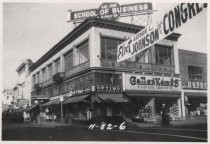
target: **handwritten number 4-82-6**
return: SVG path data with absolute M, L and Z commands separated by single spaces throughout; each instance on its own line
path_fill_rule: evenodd
M 123 122 L 118 126 L 119 125 L 115 125 L 108 123 L 110 124 L 107 124 L 103 122 L 102 124 L 98 126 L 99 125 L 93 124 L 91 124 L 88 128 L 88 129 L 93 130 L 93 128 L 99 128 L 101 130 L 112 130 L 114 128 L 119 128 L 119 130 L 125 130 L 126 126 L 125 127 L 125 122 Z

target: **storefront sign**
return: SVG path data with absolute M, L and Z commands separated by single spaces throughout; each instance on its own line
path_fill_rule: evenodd
M 157 20 L 151 25 L 147 27 L 118 46 L 117 53 L 117 62 L 120 62 L 129 58 L 143 51 L 163 39 L 167 36 L 174 32 L 177 29 L 186 23 L 190 21 L 196 16 L 207 8 L 207 3 L 179 3 L 177 6 L 172 9 L 171 9 L 161 17 Z
M 71 91 L 67 94 L 67 97 L 75 95 L 78 95 L 87 93 L 91 92 L 91 88 L 83 88 L 83 89 Z
M 190 87 L 197 89 L 207 89 L 207 83 L 201 82 L 189 82 L 187 83 L 189 88 Z
M 68 20 L 66 21 L 80 21 L 86 19 L 86 18 L 95 17 L 112 20 L 117 20 L 120 15 L 130 15 L 134 13 L 139 13 L 145 11 L 152 10 L 152 3 L 139 3 L 124 5 L 121 6 L 117 3 L 104 3 L 98 8 L 100 9 L 93 9 L 81 11 L 77 11 L 73 12 L 69 11 L 68 16 Z
M 98 92 L 121 92 L 121 87 L 119 86 L 95 86 L 93 90 L 93 91 Z
M 151 75 L 135 74 L 125 74 L 124 72 L 123 77 L 123 90 L 135 90 L 140 91 L 138 90 L 147 91 L 181 91 L 181 78 L 172 77 L 168 76 L 155 76 Z

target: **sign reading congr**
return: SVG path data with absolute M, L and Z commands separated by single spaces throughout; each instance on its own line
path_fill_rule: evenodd
M 153 24 L 145 28 L 118 46 L 117 53 L 117 62 L 120 62 L 129 58 L 145 50 L 156 43 L 163 39 L 167 36 L 174 32 L 174 31 L 190 21 L 195 17 L 204 11 L 207 7 L 207 3 L 181 3 L 177 5 L 174 8 L 169 10 L 161 16 L 158 20 L 153 22 Z

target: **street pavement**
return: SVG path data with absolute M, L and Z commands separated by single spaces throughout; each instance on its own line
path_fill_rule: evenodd
M 13 123 L 3 122 L 2 129 L 2 141 L 15 141 L 13 140 L 21 141 L 134 141 L 132 142 L 139 141 L 145 141 L 152 142 L 150 141 L 159 142 L 207 142 L 207 119 L 204 115 L 200 117 L 189 118 L 186 120 L 178 121 L 174 121 L 169 125 L 163 125 L 159 123 L 128 123 L 124 125 L 126 127 L 121 127 L 118 125 L 112 125 L 111 130 L 108 125 L 101 125 L 103 124 L 95 125 L 80 125 L 76 124 L 66 125 L 62 125 L 59 123 L 49 123 L 35 124 L 37 123 L 29 124 L 17 124 Z

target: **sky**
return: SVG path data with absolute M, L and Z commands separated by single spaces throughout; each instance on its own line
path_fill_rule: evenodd
M 2 65 L 3 73 L 2 75 L 3 79 L 2 88 L 13 88 L 17 80 L 17 74 L 16 70 L 21 63 L 26 59 L 31 59 L 34 63 L 49 50 L 66 35 L 73 29 L 73 24 L 66 21 L 67 10 L 71 9 L 73 11 L 90 9 L 94 8 L 98 8 L 103 2 L 102 0 L 98 2 L 85 3 L 83 2 L 77 3 L 73 2 L 63 3 L 52 3 L 48 2 L 44 3 L 40 3 L 8 2 L 3 2 L 3 43 L 2 56 L 3 67 Z M 177 45 L 178 45 L 178 48 L 183 49 L 206 53 L 207 51 L 206 47 L 207 43 L 207 12 L 205 11 L 191 21 L 187 24 L 181 27 L 177 32 L 182 34 Z M 157 10 L 156 14 L 161 14 L 175 4 L 165 4 L 155 3 L 155 7 Z M 130 3 L 135 3 L 139 1 L 133 1 Z M 127 4 L 121 2 L 118 4 Z M 118 2 L 117 0 L 113 2 Z

